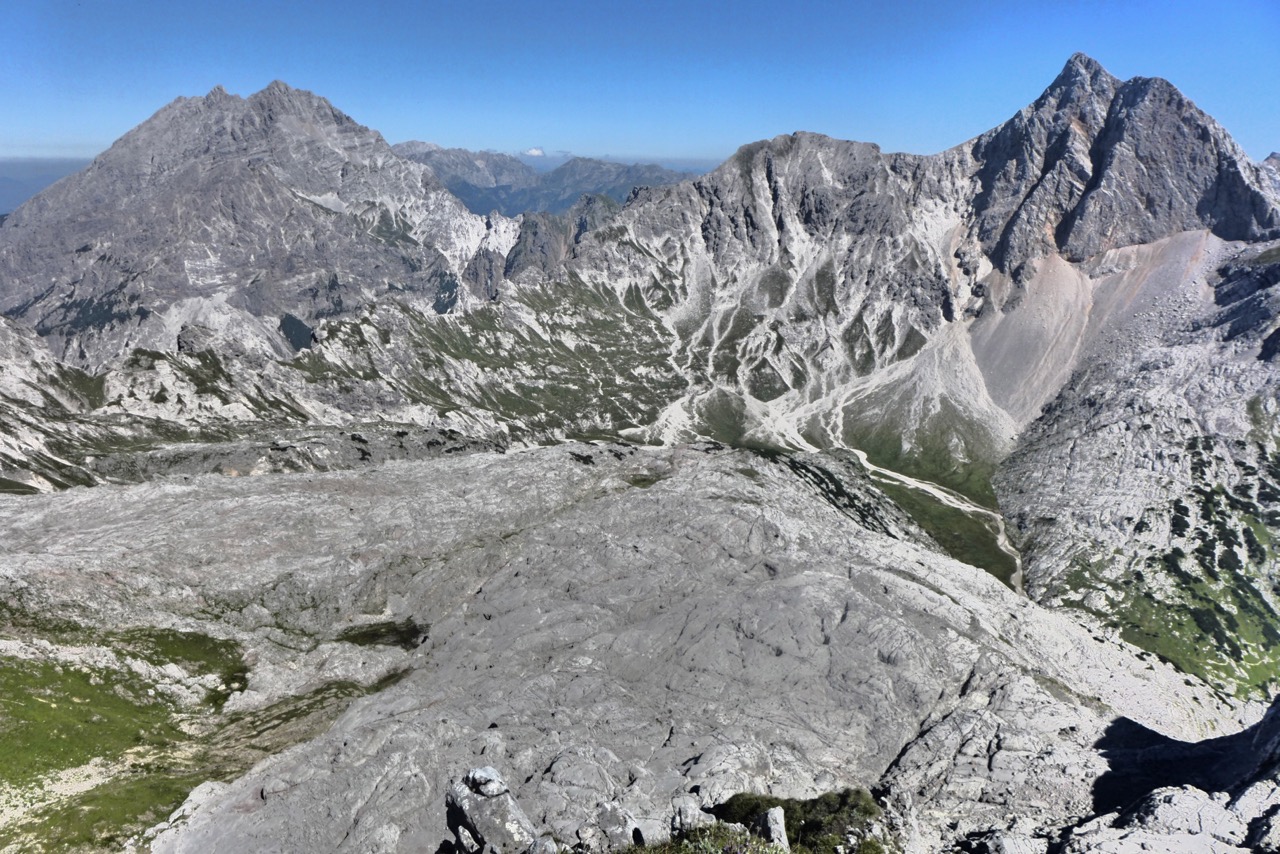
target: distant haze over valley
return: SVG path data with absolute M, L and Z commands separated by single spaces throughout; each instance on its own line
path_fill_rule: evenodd
M 602 195 L 621 203 L 637 187 L 671 185 L 700 173 L 676 171 L 654 164 L 630 164 L 580 157 L 524 153 L 520 156 L 444 148 L 426 142 L 405 142 L 392 147 L 401 156 L 422 164 L 474 213 L 483 215 L 495 210 L 508 217 L 527 212 L 565 213 L 584 195 Z
M 478 213 L 486 213 L 494 209 L 513 216 L 527 210 L 565 211 L 582 193 L 600 193 L 622 201 L 631 189 L 628 181 L 655 186 L 670 183 L 710 171 L 724 159 L 602 156 L 586 158 L 567 151 L 544 151 L 537 147 L 510 154 L 489 150 L 473 152 L 458 148 L 449 149 L 430 143 L 411 141 L 392 146 L 397 153 L 425 163 L 423 151 L 450 152 L 482 160 L 503 160 L 516 167 L 523 166 L 522 192 L 511 191 L 503 195 L 500 182 L 496 204 L 485 208 L 485 203 L 494 199 L 494 184 L 486 184 L 487 191 L 469 191 L 464 180 L 461 194 L 451 184 L 452 172 L 438 177 Z M 92 158 L 0 157 L 0 216 L 8 214 L 24 202 L 60 179 L 83 169 L 92 162 Z M 574 160 L 582 162 L 576 170 L 541 181 L 536 176 L 555 172 Z M 592 164 L 592 176 L 582 176 L 585 164 Z M 528 190 L 534 184 L 541 185 L 538 191 Z M 562 202 L 559 198 L 567 195 L 573 196 Z
M 29 198 L 61 178 L 80 170 L 89 164 L 90 159 L 70 158 L 0 158 L 0 214 L 8 213 Z

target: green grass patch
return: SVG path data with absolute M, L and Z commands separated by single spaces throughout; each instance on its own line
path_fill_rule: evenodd
M 417 648 L 425 640 L 429 633 L 429 626 L 417 623 L 408 617 L 400 621 L 386 621 L 351 627 L 338 633 L 337 640 L 363 646 L 373 646 L 382 645 L 397 646 L 407 651 Z
M 657 476 L 650 474 L 633 474 L 626 478 L 629 485 L 636 488 L 647 489 L 664 480 L 667 476 Z
M 1017 567 L 1015 559 L 999 547 L 997 531 L 993 522 L 943 503 L 926 493 L 903 485 L 888 483 L 877 480 L 875 484 L 901 508 L 953 558 L 984 570 L 1012 589 Z
M 1152 591 L 1144 584 L 1134 584 L 1111 616 L 1112 625 L 1118 625 L 1125 640 L 1160 656 L 1185 672 L 1195 675 L 1209 682 L 1234 689 L 1237 694 L 1261 693 L 1280 678 L 1280 620 L 1256 588 L 1245 578 L 1228 572 L 1217 583 L 1194 574 L 1182 566 L 1191 559 L 1168 555 L 1165 569 L 1180 578 L 1174 597 Z
M 10 494 L 25 495 L 38 494 L 40 490 L 28 484 L 1 477 L 0 478 L 0 494 Z
M 845 854 L 846 836 L 864 830 L 868 824 L 881 816 L 881 810 L 867 790 L 856 788 L 824 794 L 811 800 L 792 800 L 748 793 L 736 794 L 710 810 L 719 821 L 751 826 L 755 819 L 774 807 L 783 808 L 788 838 L 792 851 L 798 854 Z M 866 854 L 879 848 L 880 843 L 872 839 L 865 839 L 872 847 L 855 849 Z
M 132 769 L 106 783 L 56 806 L 43 809 L 32 819 L 12 828 L 0 829 L 0 843 L 26 851 L 54 852 L 73 851 L 118 851 L 124 849 L 129 840 L 168 817 L 185 799 L 188 793 L 207 778 L 198 773 L 159 773 L 146 769 Z
M 995 471 L 994 459 L 996 454 L 982 425 L 970 421 L 944 399 L 939 401 L 938 411 L 927 421 L 921 424 L 908 420 L 909 412 L 895 412 L 869 419 L 856 409 L 846 409 L 844 436 L 840 437 L 846 446 L 862 449 L 873 464 L 948 488 L 989 509 L 998 510 L 998 504 L 991 481 Z M 964 462 L 958 460 L 953 448 L 957 442 L 966 449 Z M 909 450 L 904 446 L 903 435 L 914 433 L 914 442 Z
M 93 375 L 73 367 L 65 366 L 60 366 L 56 381 L 65 389 L 85 402 L 90 409 L 101 407 L 105 402 L 105 386 L 106 374 Z
M 54 805 L 37 810 L 22 821 L 0 829 L 0 849 L 12 847 L 25 851 L 114 851 L 174 811 L 194 787 L 207 780 L 227 781 L 239 776 L 265 757 L 323 733 L 354 698 L 386 688 L 402 674 L 397 674 L 368 689 L 348 682 L 334 682 L 304 696 L 286 699 L 264 709 L 234 714 L 201 727 L 199 720 L 188 735 L 180 731 L 166 742 L 149 745 L 150 749 L 135 753 L 132 761 L 107 783 Z
M 694 830 L 668 842 L 644 845 L 643 850 L 647 854 L 782 854 L 781 848 L 745 831 L 718 824 L 711 824 Z
M 120 650 L 159 666 L 173 662 L 192 674 L 217 674 L 223 686 L 211 692 L 206 701 L 219 710 L 233 692 L 243 690 L 247 682 L 249 669 L 244 662 L 241 645 L 234 641 L 213 638 L 200 633 L 154 628 L 140 628 L 109 634 L 100 641 L 103 645 Z
M 1266 264 L 1280 262 L 1280 245 L 1269 249 L 1259 254 L 1252 262 L 1256 264 Z
M 1081 556 L 1066 577 L 1060 593 L 1064 605 L 1089 612 L 1108 625 L 1119 630 L 1124 639 L 1186 672 L 1237 696 L 1270 696 L 1271 685 L 1280 680 L 1280 618 L 1258 586 L 1266 581 L 1249 575 L 1256 571 L 1237 559 L 1235 550 L 1198 527 L 1177 540 L 1184 544 L 1143 558 L 1134 555 L 1089 560 Z M 1103 609 L 1084 606 L 1090 593 L 1102 593 L 1110 603 Z M 1116 560 L 1128 562 L 1123 570 L 1111 565 Z M 1255 535 L 1245 525 L 1246 538 Z M 1269 546 L 1254 545 L 1265 553 Z
M 46 661 L 0 658 L 0 757 L 0 781 L 13 786 L 26 786 L 50 773 L 81 765 L 96 757 L 113 759 L 138 746 L 158 747 L 185 738 L 174 723 L 172 707 L 149 693 L 150 685 L 121 671 L 79 669 Z
M 590 284 L 571 275 L 566 283 L 517 289 L 501 301 L 466 313 L 437 316 L 400 303 L 386 302 L 378 316 L 334 325 L 324 343 L 289 363 L 314 382 L 355 383 L 377 374 L 411 400 L 445 413 L 464 411 L 488 413 L 518 441 L 556 441 L 568 437 L 596 436 L 615 439 L 620 431 L 650 423 L 667 403 L 684 391 L 684 383 L 669 362 L 669 334 L 658 318 L 644 306 L 627 306 L 611 288 Z M 366 343 L 346 345 L 343 335 Z M 535 323 L 521 321 L 531 315 Z

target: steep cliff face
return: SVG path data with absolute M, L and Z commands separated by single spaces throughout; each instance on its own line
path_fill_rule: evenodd
M 1040 98 L 1002 126 L 961 147 L 978 165 L 979 194 L 974 198 L 978 238 L 998 269 L 1012 273 L 1029 259 L 1056 251 L 1071 261 L 1081 261 L 1106 250 L 1151 242 L 1182 231 L 1206 228 L 1225 240 L 1256 240 L 1280 235 L 1276 198 L 1258 168 L 1220 126 L 1165 80 L 1142 77 L 1121 83 L 1090 58 L 1077 53 Z
M 447 309 L 468 299 L 469 288 L 482 295 L 484 283 L 468 275 L 469 265 L 487 250 L 504 254 L 516 237 L 515 223 L 472 216 L 419 167 L 394 155 L 378 134 L 361 126 L 314 95 L 277 83 L 245 100 L 216 89 L 204 98 L 180 98 L 121 139 L 84 171 L 65 180 L 16 210 L 0 232 L 0 310 L 37 328 L 60 358 L 94 370 L 116 362 L 134 349 L 174 350 L 181 327 L 194 324 L 215 330 L 222 345 L 277 357 L 296 349 L 282 329 L 287 315 L 312 326 L 321 318 L 345 315 L 387 293 L 409 294 Z

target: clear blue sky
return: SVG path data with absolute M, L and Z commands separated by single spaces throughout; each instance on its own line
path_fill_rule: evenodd
M 1280 1 L 1012 0 L 846 2 L 667 2 L 554 2 L 351 0 L 188 2 L 181 0 L 21 0 L 0 6 L 0 156 L 92 156 L 178 95 L 202 95 L 217 84 L 245 96 L 276 79 L 316 92 L 393 142 L 417 138 L 450 146 L 511 151 L 537 146 L 589 155 L 722 159 L 745 142 L 802 129 L 878 143 L 886 149 L 927 153 L 947 148 L 1000 123 L 1038 95 L 1075 50 L 1087 52 L 1119 77 L 1165 76 L 1226 127 L 1255 159 L 1280 149 Z

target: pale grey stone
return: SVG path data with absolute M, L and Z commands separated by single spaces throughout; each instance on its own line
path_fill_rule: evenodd
M 762 838 L 780 848 L 785 852 L 791 852 L 787 834 L 784 810 L 780 807 L 772 807 L 761 816 L 758 822 L 758 829 Z
M 487 766 L 470 770 L 461 781 L 450 784 L 446 798 L 446 813 L 448 824 L 460 849 L 471 854 L 525 854 L 533 849 L 538 838 L 534 827 L 496 770 Z

